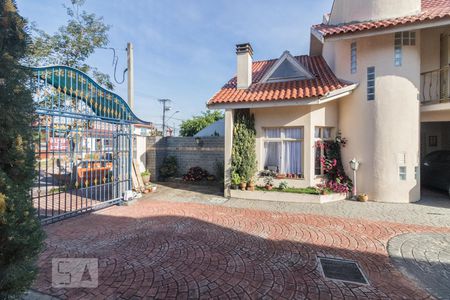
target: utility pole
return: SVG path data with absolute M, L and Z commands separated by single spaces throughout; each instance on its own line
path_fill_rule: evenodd
M 172 102 L 171 101 L 170 99 L 159 99 L 158 101 L 163 104 L 163 111 L 162 124 L 163 122 L 162 129 L 162 135 L 163 137 L 166 136 L 165 130 L 166 124 L 166 111 L 168 111 L 172 108 L 168 105 Z
M 127 43 L 127 58 L 128 78 L 128 104 L 133 111 L 134 107 L 134 63 L 133 50 L 133 46 L 131 42 Z

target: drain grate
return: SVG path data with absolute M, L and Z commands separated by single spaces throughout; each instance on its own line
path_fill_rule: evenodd
M 348 260 L 318 257 L 325 278 L 343 281 L 360 284 L 368 284 L 367 280 L 357 263 L 353 261 Z

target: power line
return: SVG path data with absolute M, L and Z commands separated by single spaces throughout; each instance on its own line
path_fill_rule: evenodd
M 128 70 L 128 68 L 125 68 L 122 75 L 122 80 L 120 81 L 118 81 L 116 76 L 117 66 L 119 59 L 119 58 L 116 54 L 116 50 L 121 50 L 123 49 L 118 49 L 111 47 L 96 47 L 100 49 L 112 50 L 113 52 L 113 58 L 112 65 L 114 68 L 113 78 L 117 84 L 121 84 L 124 83 L 125 79 L 125 74 Z M 126 49 L 125 50 L 126 52 Z

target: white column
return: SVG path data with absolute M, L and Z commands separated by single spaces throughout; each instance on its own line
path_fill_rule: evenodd
M 226 109 L 225 112 L 225 120 L 224 153 L 224 197 L 230 197 L 231 172 L 232 147 L 233 143 L 233 129 L 234 125 L 233 123 L 234 113 L 232 109 Z

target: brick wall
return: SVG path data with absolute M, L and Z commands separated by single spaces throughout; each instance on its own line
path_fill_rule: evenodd
M 193 137 L 169 137 L 165 138 L 159 137 L 148 137 L 147 140 L 146 167 L 152 174 L 152 178 L 159 178 L 159 173 L 158 171 L 163 161 L 166 156 L 176 156 L 178 163 L 178 176 L 185 174 L 189 168 L 198 166 L 206 170 L 212 174 L 216 175 L 216 162 L 224 162 L 224 137 L 202 137 L 199 146 Z

